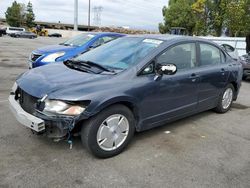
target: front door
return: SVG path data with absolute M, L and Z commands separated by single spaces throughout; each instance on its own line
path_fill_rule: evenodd
M 174 75 L 164 75 L 154 81 L 155 74 L 144 75 L 142 78 L 146 83 L 144 84 L 149 86 L 147 90 L 150 94 L 142 100 L 140 109 L 141 113 L 140 115 L 144 125 L 153 127 L 157 124 L 161 122 L 166 121 L 192 113 L 196 110 L 198 99 L 198 93 L 197 88 L 199 80 L 199 77 L 196 72 L 197 71 L 196 50 L 196 43 L 183 43 L 174 46 L 168 49 L 156 58 L 156 64 L 175 64 L 177 67 L 177 73 Z

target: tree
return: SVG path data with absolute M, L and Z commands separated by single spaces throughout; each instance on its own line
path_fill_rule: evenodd
M 5 13 L 7 23 L 11 26 L 16 27 L 20 27 L 22 23 L 21 6 L 20 4 L 19 4 L 15 1 L 13 2 L 11 7 L 8 7 L 7 11 Z
M 197 0 L 196 2 L 192 4 L 191 9 L 192 7 L 192 12 L 194 13 L 196 17 L 196 21 L 194 29 L 194 34 L 197 35 L 207 35 L 208 31 L 208 13 L 206 3 L 208 1 L 204 0 Z
M 33 6 L 31 2 L 29 1 L 27 6 L 26 19 L 26 23 L 27 27 L 31 28 L 32 27 L 35 25 L 34 20 L 35 20 L 35 16 L 33 10 Z
M 192 12 L 191 5 L 193 1 L 189 0 L 171 0 L 169 3 L 169 7 L 164 6 L 162 11 L 164 18 L 164 23 L 160 23 L 159 25 L 159 29 L 161 33 L 165 33 L 170 30 L 171 27 L 183 27 L 187 29 L 188 33 L 190 33 L 190 35 L 193 31 L 194 25 L 195 27 L 194 15 Z
M 244 0 L 243 0 L 236 1 L 232 1 L 228 3 L 226 11 L 225 10 L 224 24 L 229 30 L 231 36 L 239 36 L 241 31 L 242 33 L 244 30 L 245 22 L 244 18 L 246 14 L 245 10 L 244 9 L 245 4 Z
M 245 36 L 250 33 L 250 0 L 185 0 L 170 0 L 168 7 L 164 6 L 162 11 L 163 11 L 164 22 L 159 24 L 159 30 L 161 33 L 165 33 L 172 27 L 184 27 L 188 30 L 190 34 L 201 35 L 206 35 L 210 34 L 220 36 L 223 28 L 229 29 L 230 36 Z

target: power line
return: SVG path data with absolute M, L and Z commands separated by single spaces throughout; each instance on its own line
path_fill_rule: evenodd
M 94 19 L 93 17 L 94 25 L 99 26 L 101 25 L 101 12 L 103 11 L 103 7 L 101 6 L 94 6 L 93 10 L 94 14 Z

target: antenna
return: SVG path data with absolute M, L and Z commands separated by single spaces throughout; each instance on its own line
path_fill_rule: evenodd
M 99 26 L 101 25 L 101 12 L 103 11 L 103 7 L 101 6 L 94 6 L 93 10 L 94 14 L 94 19 L 93 17 L 94 25 Z

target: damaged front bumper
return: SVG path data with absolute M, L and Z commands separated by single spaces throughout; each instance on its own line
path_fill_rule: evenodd
M 36 132 L 44 132 L 45 128 L 45 124 L 44 120 L 43 120 L 32 115 L 26 112 L 22 109 L 20 105 L 15 99 L 15 95 L 13 94 L 12 93 L 9 97 L 9 105 L 12 112 L 16 118 L 19 122 L 20 123 Z
M 44 134 L 48 137 L 56 140 L 60 140 L 68 137 L 69 139 L 72 130 L 76 127 L 75 126 L 80 120 L 87 119 L 87 117 L 79 116 L 74 116 L 54 115 L 50 115 L 44 114 L 44 113 L 37 110 L 33 113 L 32 114 L 25 111 L 22 107 L 16 94 L 17 94 L 17 86 L 18 85 L 14 84 L 8 100 L 9 100 L 9 105 L 12 112 L 18 121 L 18 122 L 32 130 L 34 132 L 39 134 L 43 133 Z

